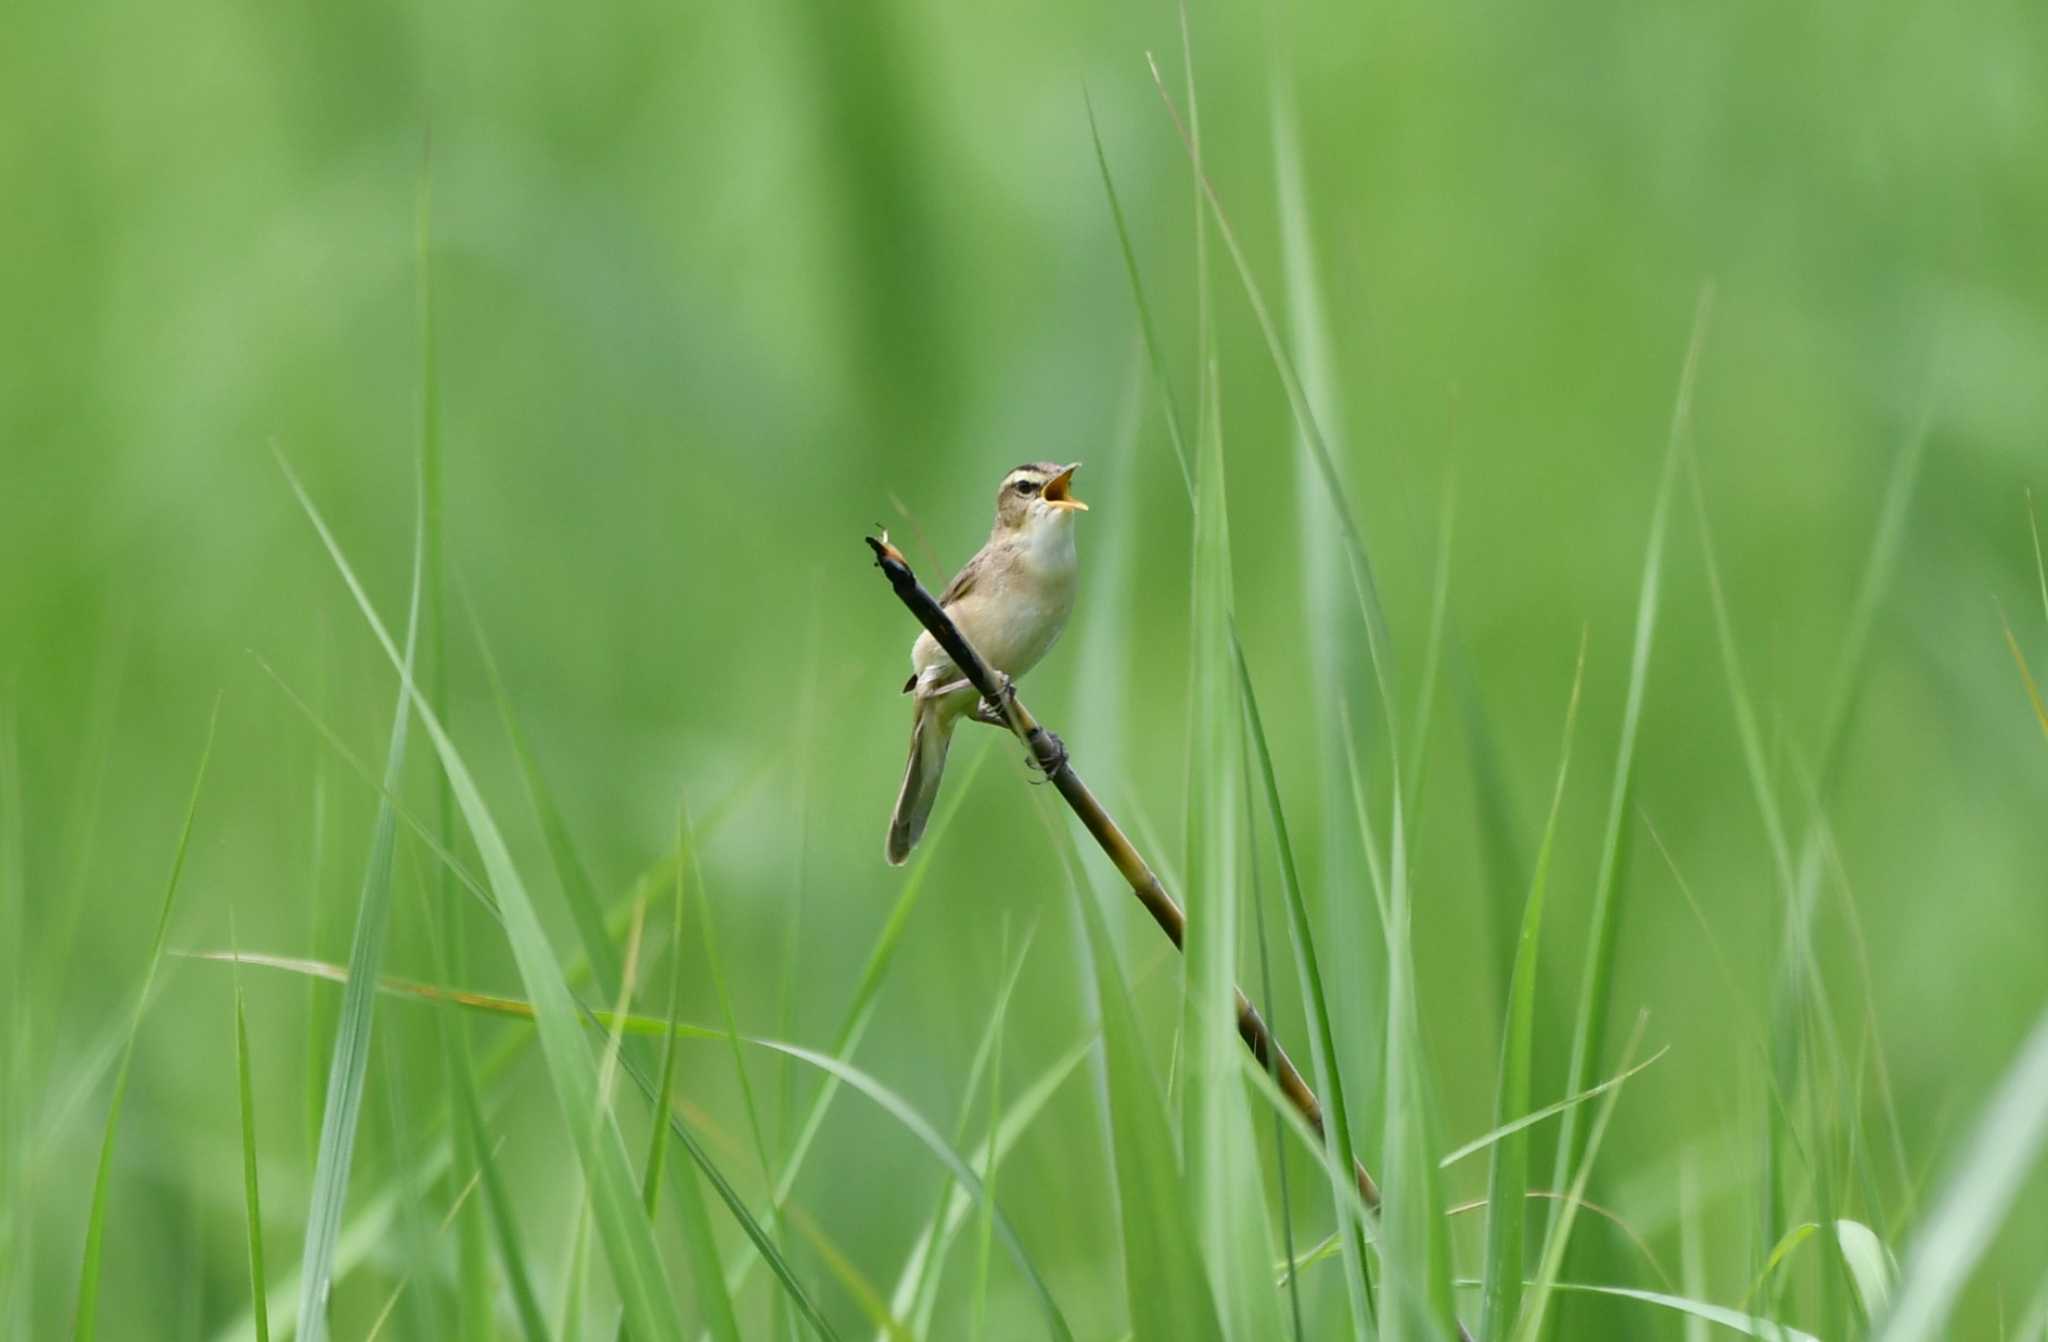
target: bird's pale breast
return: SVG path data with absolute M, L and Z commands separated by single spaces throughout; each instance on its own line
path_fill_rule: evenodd
M 986 552 L 978 559 L 986 568 L 973 587 L 947 609 L 965 637 L 992 667 L 1013 677 L 1021 676 L 1039 662 L 1058 638 L 1071 611 L 1076 593 L 1077 563 L 1070 533 L 1062 526 L 1050 545 L 1016 544 Z M 943 664 L 950 672 L 950 661 L 927 632 L 919 637 L 912 651 L 913 665 L 920 674 Z

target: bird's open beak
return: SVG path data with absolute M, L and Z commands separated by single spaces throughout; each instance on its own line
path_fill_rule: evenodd
M 1088 505 L 1070 494 L 1071 478 L 1082 463 L 1076 462 L 1066 467 L 1045 484 L 1042 496 L 1046 502 L 1057 507 L 1082 511 L 1088 510 Z

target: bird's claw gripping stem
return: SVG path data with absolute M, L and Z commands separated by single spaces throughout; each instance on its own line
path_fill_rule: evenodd
M 1069 760 L 1068 752 L 1060 736 L 1040 726 L 1033 734 L 1032 745 L 1035 753 L 1030 763 L 1050 779 L 1066 768 Z
M 996 680 L 996 694 L 981 700 L 976 707 L 975 714 L 978 719 L 991 725 L 1005 727 L 1009 726 L 1009 713 L 1015 699 L 1015 687 L 1013 678 L 1003 672 L 991 669 L 991 674 Z

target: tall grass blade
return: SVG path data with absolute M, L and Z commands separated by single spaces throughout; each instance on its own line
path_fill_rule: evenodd
M 1536 988 L 1549 873 L 1565 791 L 1584 676 L 1587 640 L 1583 632 L 1564 721 L 1557 773 L 1518 937 L 1503 1038 L 1496 1116 L 1503 1126 L 1530 1107 Z M 1479 1338 L 1487 1342 L 1505 1337 L 1520 1313 L 1524 1263 L 1523 1245 L 1528 1167 L 1528 1138 L 1518 1129 L 1510 1130 L 1493 1148 L 1488 1185 L 1487 1234 Z
M 720 1256 L 694 1170 L 678 1169 L 675 1177 L 678 1207 L 696 1291 L 698 1309 L 715 1342 L 739 1342 L 740 1335 Z M 670 978 L 667 1002 L 667 1027 L 663 1043 L 660 1076 L 643 1175 L 642 1198 L 651 1225 L 657 1223 L 656 1213 L 670 1130 L 666 1117 L 672 1113 L 679 1020 L 683 938 L 682 932 L 686 909 L 685 864 L 678 863 L 669 952 Z M 678 808 L 677 835 L 679 849 L 688 849 L 689 835 L 682 809 Z
M 163 955 L 171 915 L 184 866 L 218 724 L 219 703 L 216 699 L 180 830 L 142 984 L 136 1000 L 117 1069 L 96 1167 L 81 1268 L 74 1329 L 76 1342 L 88 1342 L 95 1337 L 102 1250 L 117 1137 L 136 1043 Z
M 421 369 L 419 438 L 425 525 L 423 632 L 427 697 L 437 712 L 445 713 L 449 698 L 444 455 L 433 282 L 431 139 L 422 147 L 415 221 L 415 264 Z M 459 1342 L 492 1342 L 492 1302 L 486 1212 L 462 1191 L 456 1192 L 452 1215 L 457 1243 L 456 1312 Z M 453 890 L 454 871 L 445 863 L 437 867 L 434 884 L 443 958 L 438 967 L 448 981 L 460 982 L 468 976 L 464 911 Z M 455 829 L 454 802 L 447 780 L 437 766 L 432 768 L 434 803 L 434 842 L 437 852 L 448 852 Z M 453 1057 L 451 1034 L 466 1028 L 458 1021 L 443 1021 L 440 1042 L 447 1075 L 471 1063 Z M 468 1129 L 457 1124 L 458 1168 L 477 1169 L 492 1153 L 468 1149 Z M 324 778 L 325 756 L 318 761 Z
M 996 1158 L 997 1124 L 994 1119 L 1001 1111 L 1001 1069 L 1008 1000 L 1007 995 L 998 1003 L 988 1070 L 989 1127 L 984 1148 L 984 1157 L 978 1172 L 984 1183 L 986 1192 L 977 1226 L 976 1267 L 970 1307 L 970 1342 L 981 1342 L 987 1322 L 987 1305 L 998 1167 Z M 1004 936 L 1007 951 L 1008 930 L 1006 925 Z
M 1320 787 L 1307 789 L 1308 814 L 1301 851 L 1311 871 L 1320 863 L 1321 929 L 1327 960 L 1347 966 L 1329 987 L 1333 1033 L 1347 1042 L 1354 1078 L 1375 1076 L 1379 1027 L 1375 971 L 1384 932 L 1371 926 L 1366 904 L 1355 897 L 1363 880 L 1362 860 L 1345 825 L 1346 759 L 1335 731 L 1316 732 Z M 1288 59 L 1277 59 L 1270 108 L 1281 270 L 1292 344 L 1306 402 L 1337 444 L 1345 441 L 1341 376 L 1321 285 L 1308 183 L 1299 141 L 1301 121 Z M 1339 611 L 1350 601 L 1341 518 L 1319 475 L 1310 466 L 1311 445 L 1297 423 L 1296 511 L 1303 610 L 1320 614 L 1303 622 L 1311 704 L 1342 705 L 1352 721 L 1369 712 L 1372 674 L 1359 622 L 1320 615 Z M 1359 1317 L 1369 1320 L 1373 1314 L 1369 1288 Z
M 1661 600 L 1661 584 L 1671 498 L 1688 433 L 1697 371 L 1711 315 L 1712 288 L 1700 291 L 1671 420 L 1665 457 L 1651 518 L 1636 613 L 1635 630 L 1614 775 L 1600 850 L 1584 971 L 1574 1021 L 1571 1049 L 1564 1090 L 1574 1094 L 1587 1088 L 1603 1054 L 1610 1007 L 1621 911 L 1617 896 L 1626 857 L 1627 820 L 1636 758 L 1636 746 Z M 1577 1108 L 1564 1114 L 1551 1186 L 1563 1188 L 1583 1158 L 1585 1141 Z M 1555 1235 L 1561 1210 L 1553 1208 L 1547 1234 Z
M 1093 981 L 1103 1036 L 1103 1067 L 1124 1254 L 1123 1271 L 1130 1320 L 1135 1336 L 1187 1342 L 1221 1342 L 1222 1334 L 1194 1232 L 1187 1186 L 1181 1174 L 1162 1090 L 1143 1046 L 1136 1009 L 1101 910 L 1067 862 L 1068 883 L 1084 926 L 1088 979 Z
M 1585 1155 L 1569 1185 L 1568 1196 L 1558 1203 L 1559 1213 L 1547 1236 L 1535 1278 L 1530 1283 L 1520 1322 L 1513 1335 L 1517 1342 L 1533 1342 L 1542 1335 L 1550 1299 L 1555 1291 L 1577 1213 L 1583 1203 L 1586 1185 L 1605 1133 L 1622 1092 L 1618 1086 L 1604 1097 L 1589 1131 Z M 1624 1055 L 1624 1066 L 1631 1062 L 1645 1023 L 1641 1017 Z
M 1381 1213 L 1382 1289 L 1379 1294 L 1381 1334 L 1391 1342 L 1409 1338 L 1437 1339 L 1455 1336 L 1460 1326 L 1452 1310 L 1449 1236 L 1437 1179 L 1434 1103 L 1420 1027 L 1412 945 L 1412 899 L 1407 869 L 1406 832 L 1398 770 L 1390 772 L 1389 916 L 1386 927 L 1388 972 L 1385 1035 L 1384 1149 L 1385 1187 Z
M 402 680 L 437 751 L 478 850 L 495 894 L 521 980 L 535 1007 L 542 1053 L 555 1096 L 590 1188 L 595 1217 L 627 1319 L 640 1342 L 681 1337 L 681 1327 L 653 1238 L 644 1216 L 616 1127 L 589 1104 L 596 1091 L 595 1067 L 562 969 L 502 836 L 462 758 L 432 710 L 402 670 Z M 339 546 L 301 485 L 286 470 L 293 488 L 388 658 L 397 666 L 406 667 Z
M 246 1018 L 246 1001 L 238 965 L 234 977 L 234 1005 L 237 1085 L 243 1165 L 247 1247 L 255 1337 L 257 1342 L 269 1342 L 269 1324 L 265 1285 L 267 1278 L 264 1262 L 263 1225 L 256 1144 L 255 1109 Z
M 1234 627 L 1230 635 L 1243 703 L 1278 852 L 1290 937 L 1306 1015 L 1316 1087 L 1325 1107 L 1326 1144 L 1322 1162 L 1332 1187 L 1334 1205 L 1341 1226 L 1347 1290 L 1355 1323 L 1371 1318 L 1370 1287 L 1366 1273 L 1365 1226 L 1357 1217 L 1347 1215 L 1346 1189 L 1355 1189 L 1355 1151 L 1333 1027 L 1312 925 L 1261 714 L 1241 642 Z
M 1203 165 L 1193 107 L 1185 123 L 1148 53 L 1153 80 L 1174 121 L 1192 163 L 1200 196 L 1206 199 L 1238 275 L 1307 446 L 1338 519 L 1350 577 L 1366 628 L 1367 646 L 1387 727 L 1390 754 L 1398 767 L 1398 722 L 1394 708 L 1392 648 L 1376 579 L 1360 529 L 1332 455 L 1248 261 Z
M 1244 888 L 1244 739 L 1230 637 L 1234 603 L 1220 390 L 1207 271 L 1205 215 L 1198 188 L 1195 199 L 1198 372 L 1201 391 L 1196 436 L 1189 720 L 1188 887 L 1182 1027 L 1185 1043 L 1181 1099 L 1183 1155 L 1196 1231 L 1226 1334 L 1246 1338 L 1278 1338 L 1284 1329 L 1271 1275 L 1272 1237 L 1251 1116 L 1239 1070 L 1235 1001 L 1242 924 L 1239 894 Z M 1198 176 L 1200 135 L 1186 7 L 1180 14 L 1189 103 L 1189 141 Z
M 1940 1198 L 1909 1243 L 1896 1302 L 1877 1334 L 1879 1342 L 1925 1342 L 1949 1336 L 1947 1320 L 1956 1298 L 1975 1269 L 2048 1144 L 2048 1011 L 2043 1012 L 1994 1092 Z
M 1126 219 L 1107 160 L 1093 106 L 1084 89 L 1084 101 L 1095 157 L 1111 214 L 1139 322 L 1140 333 L 1177 464 L 1191 505 L 1195 498 L 1194 478 L 1186 441 L 1152 314 L 1146 295 Z
M 370 1051 L 377 982 L 390 912 L 396 820 L 388 795 L 378 803 L 349 957 L 349 978 L 336 1028 L 302 1255 L 301 1330 L 308 1342 L 325 1342 L 334 1252 L 344 1213 Z M 383 772 L 383 793 L 396 793 L 402 776 L 411 714 L 407 703 L 414 693 L 414 661 L 422 587 L 425 516 L 423 494 L 416 515 L 413 574 L 403 655 L 394 657 L 401 679 Z

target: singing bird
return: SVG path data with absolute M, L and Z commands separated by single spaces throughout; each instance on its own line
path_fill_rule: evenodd
M 1087 505 L 1070 494 L 1071 479 L 1079 466 L 1039 462 L 1018 466 L 1006 474 L 998 491 L 994 525 L 988 540 L 952 580 L 938 599 L 968 642 L 993 669 L 1014 679 L 1041 661 L 1060 634 L 1074 605 L 1079 570 L 1072 521 Z M 928 631 L 920 634 L 910 651 L 913 671 L 903 690 L 914 696 L 914 713 L 907 765 L 889 826 L 885 854 L 891 865 L 902 865 L 923 832 L 939 788 L 951 737 L 959 718 L 975 709 L 979 695 Z

